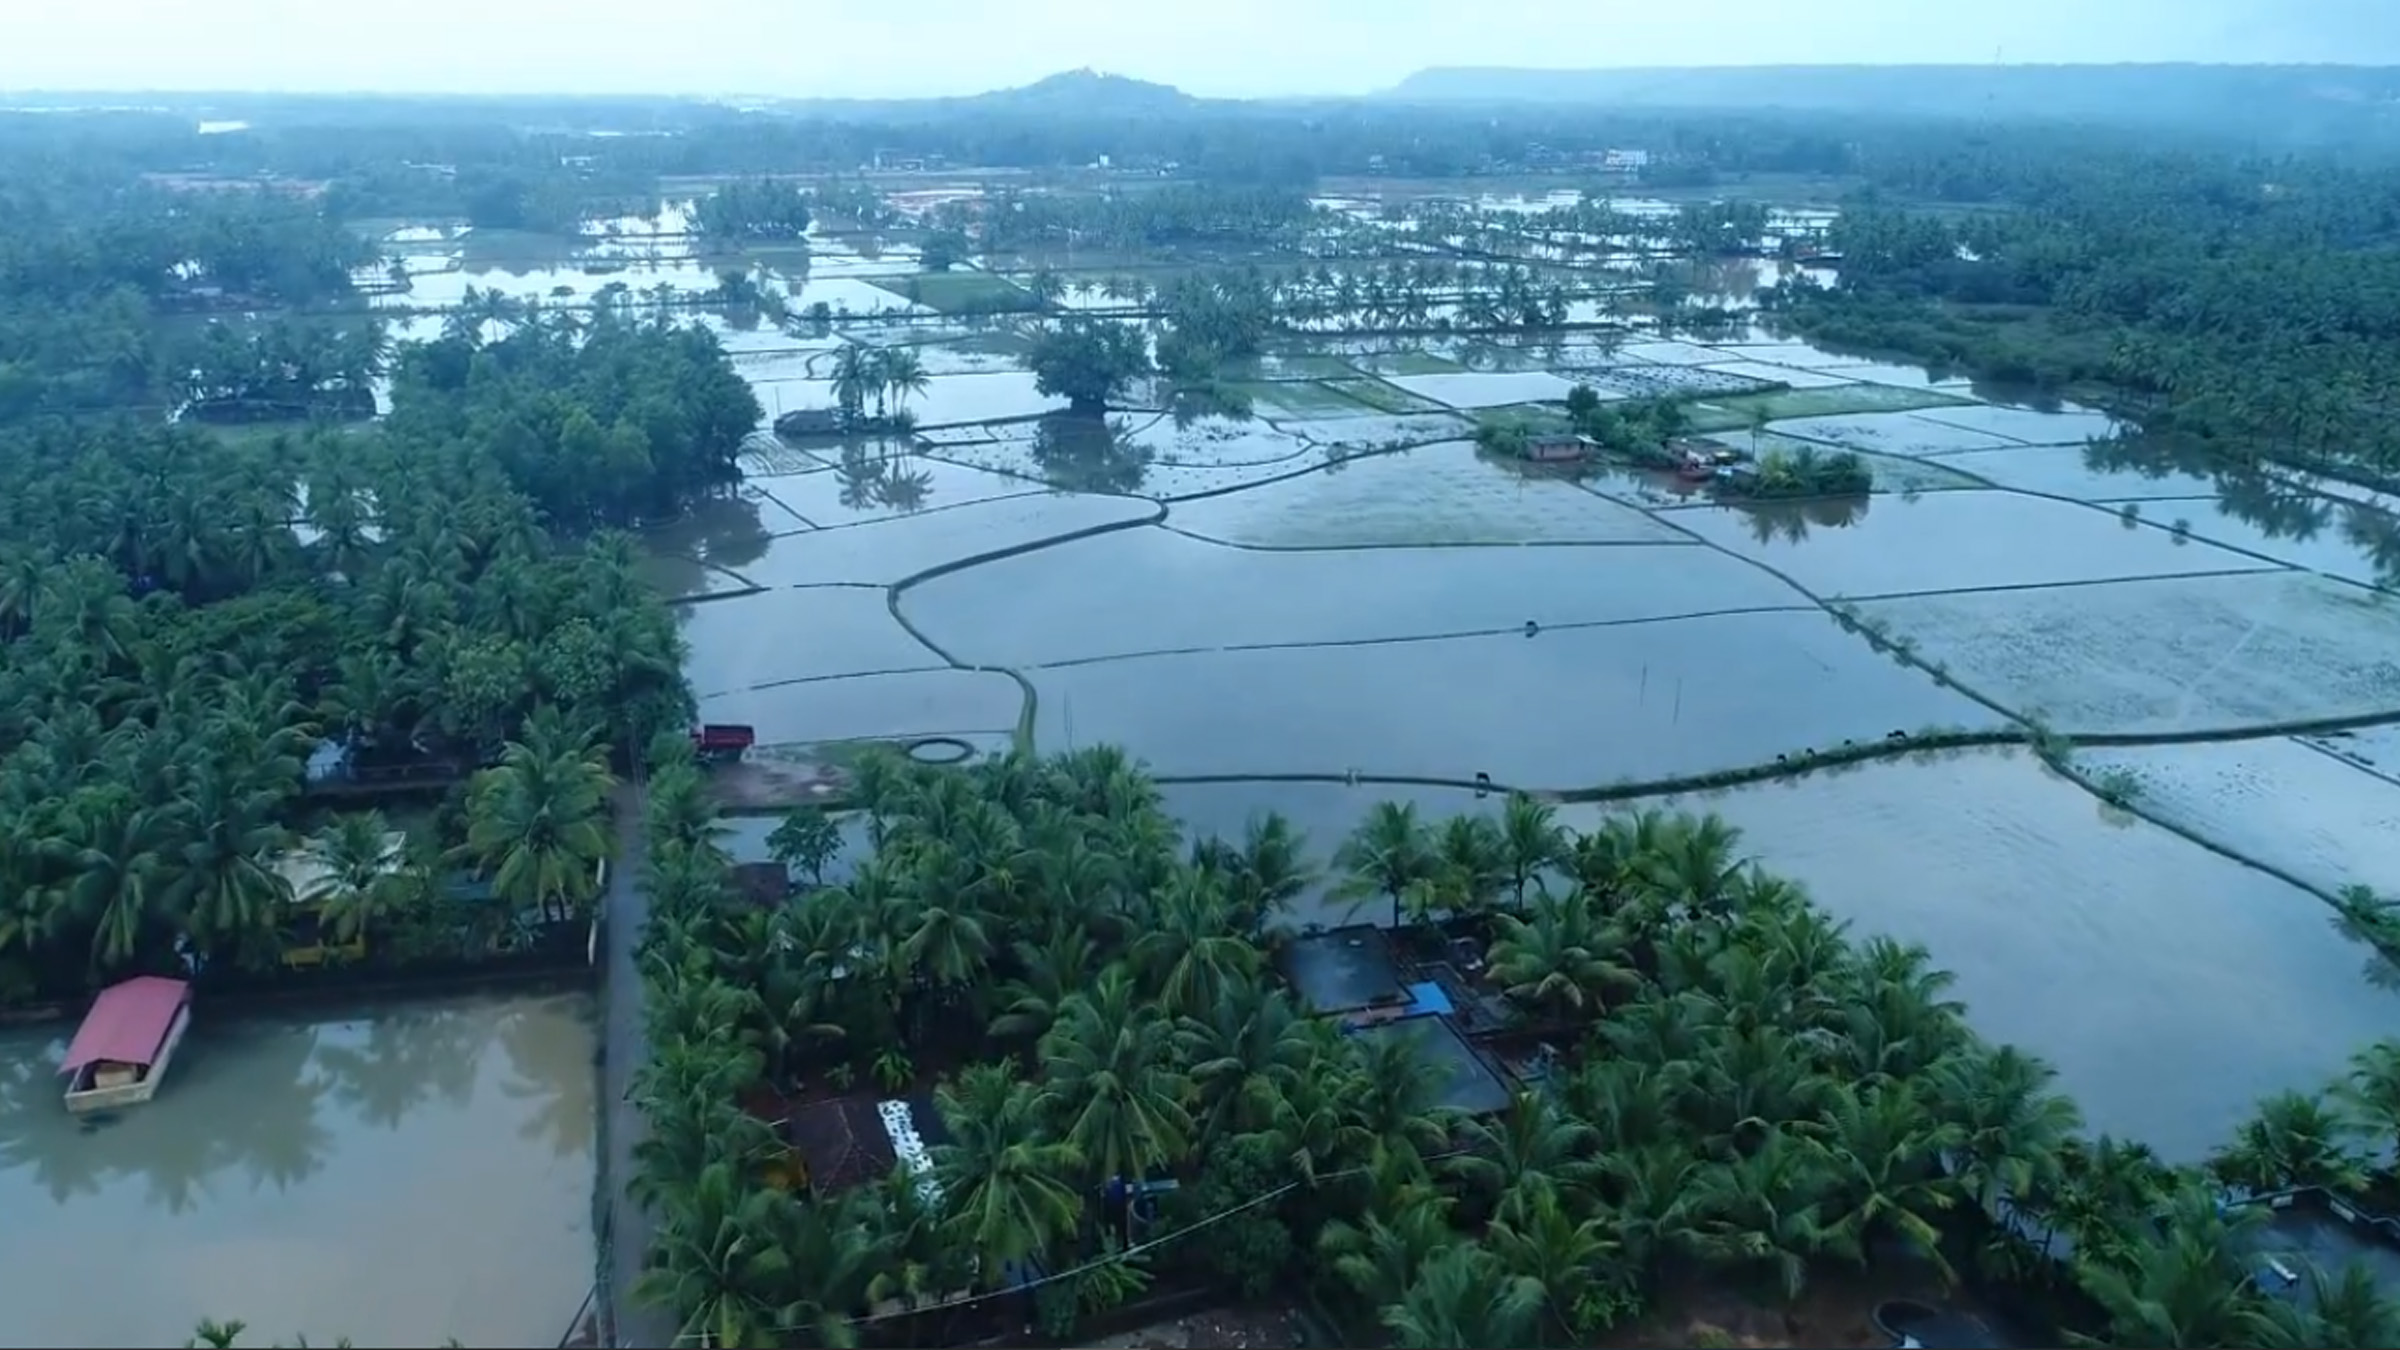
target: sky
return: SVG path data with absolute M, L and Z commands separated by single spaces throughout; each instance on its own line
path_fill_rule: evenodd
M 1213 0 L 1197 3 L 1115 0 L 416 0 L 381 6 L 354 0 L 0 0 L 0 89 L 730 94 L 800 97 L 906 97 L 980 92 L 1083 66 L 1168 83 L 1207 97 L 1370 93 L 1428 65 L 1576 68 L 1657 65 L 2182 61 L 2400 63 L 2400 0 L 2014 0 L 1995 6 L 1935 0 Z

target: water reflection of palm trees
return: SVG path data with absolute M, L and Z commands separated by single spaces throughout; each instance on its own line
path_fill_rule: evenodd
M 458 1009 L 436 1008 L 399 1011 L 372 1019 L 361 1042 L 323 1045 L 317 1061 L 334 1100 L 371 1125 L 392 1130 L 413 1109 L 435 1095 L 452 1104 L 465 1104 L 474 1093 L 478 1064 L 493 1032 L 490 1020 Z
M 2156 480 L 2176 475 L 2210 480 L 2219 506 L 2231 516 L 2257 527 L 2270 539 L 2314 540 L 2331 526 L 2373 566 L 2376 585 L 2400 590 L 2400 516 L 2366 505 L 2334 499 L 2270 473 L 2258 465 L 2230 461 L 2206 446 L 2177 438 L 2133 435 L 2099 438 L 2086 443 L 2085 464 L 2097 472 L 2132 473 Z
M 1780 541 L 1799 543 L 1809 538 L 1812 528 L 1841 528 L 1855 524 L 1868 513 L 1873 497 L 1863 495 L 1765 501 L 1735 500 L 1728 503 L 1741 513 L 1753 538 L 1762 545 Z
M 846 509 L 862 512 L 881 509 L 912 513 L 923 510 L 928 503 L 933 485 L 933 473 L 911 452 L 906 442 L 879 441 L 875 442 L 852 441 L 844 444 L 834 471 L 839 488 L 838 502 Z
M 1134 438 L 1130 426 L 1123 420 L 1092 414 L 1065 412 L 1043 416 L 1036 425 L 1030 453 L 1047 481 L 1069 491 L 1129 494 L 1139 491 L 1153 456 L 1151 449 Z
M 542 1144 L 558 1157 L 590 1156 L 594 1146 L 596 1070 L 591 1052 L 595 1037 L 587 1005 L 584 1015 L 564 1015 L 549 1006 L 515 1010 L 499 1028 L 499 1039 L 515 1075 L 502 1086 L 505 1096 L 534 1104 L 517 1131 L 521 1138 Z
M 328 1084 L 307 1072 L 317 1036 L 310 1027 L 261 1024 L 221 1028 L 212 1039 L 194 1038 L 177 1064 L 178 1073 L 159 1103 L 119 1116 L 76 1118 L 64 1112 L 50 1055 L 21 1056 L 0 1070 L 0 1173 L 23 1172 L 58 1204 L 97 1193 L 113 1180 L 141 1178 L 151 1206 L 174 1214 L 190 1210 L 205 1196 L 212 1179 L 236 1170 L 254 1187 L 290 1188 L 318 1171 L 334 1143 L 318 1112 Z

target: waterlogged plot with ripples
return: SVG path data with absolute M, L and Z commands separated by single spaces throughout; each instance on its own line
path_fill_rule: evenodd
M 1120 743 L 1167 775 L 1346 774 L 1435 777 L 1464 781 L 1483 771 L 1507 786 L 1564 789 L 1737 769 L 1804 752 L 1931 726 L 1992 726 L 1996 716 L 1921 674 L 1873 654 L 1820 613 L 1784 612 L 1654 622 L 1617 627 L 1360 646 L 1220 652 L 1121 660 L 1035 671 L 1039 744 L 1045 751 L 1104 741 Z
M 1025 667 L 1139 653 L 1250 645 L 1356 642 L 1503 630 L 1519 634 L 1528 620 L 1542 628 L 1806 605 L 1806 599 L 1762 572 L 1712 551 L 1687 545 L 1502 549 L 1396 549 L 1329 551 L 1262 551 L 1231 548 L 1155 528 L 1096 537 L 934 578 L 902 595 L 902 613 L 945 650 L 970 663 Z
M 2018 444 L 2007 438 L 1935 422 L 1908 412 L 1856 413 L 1796 417 L 1776 422 L 1772 429 L 1789 435 L 1899 456 L 1938 455 L 1949 453 L 2004 448 Z
M 1014 728 L 1023 710 L 1022 688 L 1004 672 L 944 669 L 835 679 L 733 691 L 701 698 L 697 703 L 702 721 L 747 723 L 755 727 L 760 746 L 814 745 L 833 741 L 883 739 Z
M 925 511 L 904 517 L 779 536 L 770 543 L 763 556 L 747 564 L 742 574 L 760 585 L 774 587 L 836 584 L 893 585 L 936 567 L 1096 529 L 1154 519 L 1161 509 L 1155 502 L 1140 498 L 1036 492 Z
M 939 376 L 930 380 L 928 389 L 912 397 L 909 404 L 920 426 L 931 427 L 1038 415 L 1064 408 L 1063 400 L 1045 397 L 1035 389 L 1035 376 L 1024 370 L 1002 370 L 986 373 Z
M 2249 575 L 2118 582 L 2094 586 L 1919 596 L 1859 603 L 1857 613 L 1986 697 L 2067 733 L 2146 733 L 2227 730 L 2400 711 L 2400 608 L 2378 593 L 2302 573 L 2277 571 Z
M 1672 520 L 1727 549 L 1775 568 L 1818 597 L 1887 595 L 2006 586 L 2036 586 L 2274 567 L 2274 563 L 2129 524 L 2104 510 L 2014 493 L 1960 491 L 1927 494 L 1911 500 L 1878 497 L 1840 528 L 1787 528 L 1791 504 L 1773 503 L 1676 513 Z
M 2072 406 L 2054 411 L 1990 404 L 1964 404 L 1918 414 L 1926 419 L 2031 445 L 2076 445 L 2114 433 L 2121 425 L 2105 412 Z
M 1834 388 L 1855 383 L 1846 372 L 1818 370 L 1803 367 L 1774 365 L 1761 361 L 1745 361 L 1714 365 L 1704 368 L 1721 374 L 1773 384 L 1781 384 L 1797 389 Z
M 704 694 L 777 682 L 943 666 L 943 660 L 910 635 L 891 614 L 884 591 L 860 586 L 769 590 L 692 605 L 679 610 L 684 638 L 690 649 L 696 687 Z
M 2295 739 L 2269 737 L 2239 741 L 2126 749 L 2093 748 L 2077 754 L 2076 767 L 2108 791 L 2128 794 L 2134 808 L 2278 869 L 2324 892 L 2359 884 L 2387 894 L 2400 886 L 2400 785 Z
M 2329 907 L 2309 894 L 2102 805 L 2022 752 L 1982 751 L 1919 756 L 1799 780 L 1641 804 L 1718 813 L 1743 830 L 1743 850 L 1809 886 L 1812 897 L 1863 935 L 1885 934 L 1929 946 L 1937 965 L 1954 971 L 1972 1023 L 1992 1041 L 2015 1043 L 2054 1062 L 2092 1130 L 2147 1142 L 2175 1162 L 2195 1162 L 2223 1141 L 2262 1097 L 2284 1089 L 2314 1090 L 2338 1073 L 2352 1048 L 2391 1033 L 2400 1000 L 2361 978 L 2369 950 L 2335 933 Z
M 1471 443 L 1453 442 L 1339 462 L 1295 478 L 1176 506 L 1171 519 L 1176 529 L 1234 544 L 1281 549 L 1464 544 L 1683 542 L 1681 535 L 1632 508 L 1603 499 L 1558 476 L 1522 473 L 1480 457 Z

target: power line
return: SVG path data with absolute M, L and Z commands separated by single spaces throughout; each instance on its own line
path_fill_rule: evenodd
M 1367 1174 L 1372 1168 L 1362 1164 L 1330 1174 L 1288 1183 L 1169 1233 L 1097 1257 L 1078 1266 L 1009 1287 L 934 1303 L 850 1318 L 843 1324 L 854 1329 L 890 1320 L 952 1310 L 1020 1294 L 1114 1264 L 1199 1231 L 1300 1189 Z M 707 1334 L 679 1333 L 675 1345 L 705 1345 Z M 779 1333 L 815 1329 L 817 1323 L 770 1326 Z M 1429 1164 L 1466 1154 L 1462 1148 L 1422 1159 Z

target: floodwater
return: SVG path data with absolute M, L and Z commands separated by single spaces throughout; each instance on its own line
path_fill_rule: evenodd
M 1030 671 L 1037 700 L 1037 742 L 1046 752 L 1099 742 L 1119 742 L 1163 775 L 1345 774 L 1470 780 L 1479 771 L 1510 787 L 1557 789 L 1657 779 L 1771 762 L 1777 757 L 1936 726 L 1991 726 L 1994 714 L 1917 672 L 1873 654 L 1824 616 L 1805 612 L 1770 612 L 1483 637 L 1136 657 Z
M 969 663 L 1031 667 L 1137 654 L 1238 647 L 1351 643 L 1496 632 L 1517 636 L 1529 621 L 1546 631 L 1577 625 L 1804 607 L 1807 600 L 1762 571 L 1686 543 L 1633 547 L 1558 547 L 1526 552 L 1498 549 L 1261 550 L 1234 548 L 1159 529 L 1135 529 L 1082 540 L 940 576 L 903 594 L 901 612 L 944 649 Z
M 1482 459 L 1470 442 L 1448 442 L 1333 465 L 1249 490 L 1175 505 L 1168 522 L 1177 530 L 1243 547 L 1278 549 L 1460 545 L 1684 543 L 1679 532 L 1630 507 L 1601 497 L 1562 477 L 1507 472 Z
M 2301 721 L 2369 716 L 2400 710 L 2400 610 L 2384 595 L 2298 571 L 2116 582 L 2078 587 L 1921 595 L 1857 603 L 1860 617 L 1913 644 L 1922 659 L 1947 666 L 1958 681 L 2005 706 L 2069 733 L 2170 733 L 2241 730 Z
M 2179 540 L 2095 508 L 2017 493 L 1948 491 L 1902 500 L 1882 500 L 1847 528 L 1786 532 L 1758 528 L 1759 515 L 1773 516 L 1774 507 L 1681 511 L 1673 520 L 1720 546 L 1780 570 L 1814 595 L 1829 597 L 1877 596 L 2012 586 L 2039 586 L 2272 568 L 2276 564 L 2193 540 Z
M 2334 931 L 2330 908 L 2309 894 L 2102 805 L 2020 751 L 1952 752 L 1765 785 L 1646 804 L 1716 812 L 1743 829 L 1743 848 L 1770 870 L 1805 882 L 1816 900 L 1862 935 L 1882 933 L 1926 944 L 1937 966 L 1954 971 L 1972 1023 L 1991 1039 L 2014 1042 L 2054 1062 L 2092 1128 L 2146 1141 L 2174 1161 L 2195 1161 L 2222 1141 L 2259 1098 L 2287 1088 L 2316 1089 L 2336 1074 L 2353 1048 L 2391 1032 L 2400 997 L 2360 978 L 2371 951 Z M 1577 807 L 1567 814 L 1588 827 L 1596 811 Z
M 2289 738 L 2270 737 L 2251 740 L 2129 749 L 2091 749 L 2077 756 L 2078 769 L 2130 784 L 2136 809 L 2270 865 L 2321 891 L 2334 892 L 2359 884 L 2385 895 L 2400 894 L 2400 784 L 2306 743 Z
M 0 1345 L 181 1345 L 201 1318 L 247 1321 L 255 1342 L 349 1338 L 360 1346 L 426 1346 L 452 1335 L 471 1345 L 555 1345 L 572 1326 L 594 1277 L 592 1216 L 595 1026 L 585 995 L 423 1000 L 380 1010 L 244 1021 L 211 1017 L 205 1004 L 156 1100 L 90 1127 L 65 1113 L 55 1067 L 68 1027 L 0 1033 L 0 1305 Z
M 1389 383 L 1431 402 L 1454 408 L 1488 408 L 1529 402 L 1563 400 L 1574 386 L 1571 381 L 1538 370 L 1534 371 L 1387 376 Z
M 945 661 L 908 633 L 893 616 L 882 588 L 816 586 L 771 590 L 755 596 L 688 606 L 679 611 L 685 640 L 696 657 L 705 654 L 708 683 L 694 683 L 700 695 L 773 683 L 945 667 Z

